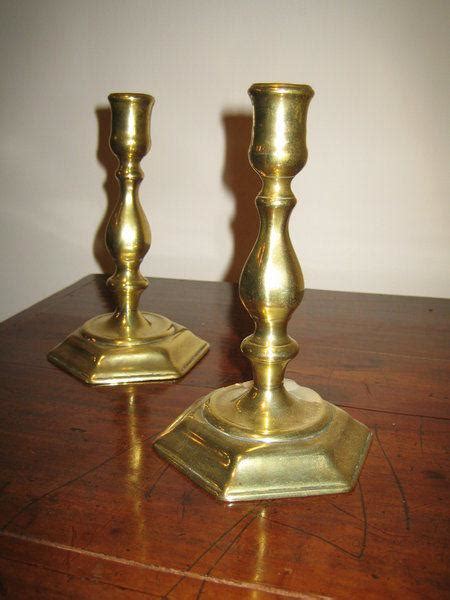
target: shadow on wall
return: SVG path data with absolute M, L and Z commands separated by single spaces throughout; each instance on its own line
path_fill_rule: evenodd
M 260 179 L 251 167 L 248 160 L 248 150 L 250 143 L 252 127 L 252 113 L 224 113 L 222 119 L 225 135 L 225 160 L 223 172 L 223 183 L 233 193 L 235 204 L 235 213 L 230 225 L 233 236 L 234 248 L 228 265 L 222 277 L 222 281 L 237 282 L 243 267 L 257 236 L 259 224 L 259 219 L 254 200 L 260 188 Z M 105 245 L 105 233 L 110 216 L 118 200 L 119 190 L 115 174 L 119 164 L 109 145 L 111 125 L 111 111 L 109 106 L 100 106 L 95 111 L 98 127 L 98 137 L 97 158 L 107 174 L 103 186 L 106 197 L 105 212 L 94 237 L 93 250 L 94 256 L 101 270 L 108 275 L 113 273 L 115 265 Z
M 111 111 L 109 106 L 102 106 L 95 109 L 98 125 L 98 137 L 97 158 L 99 162 L 106 171 L 106 177 L 103 187 L 105 191 L 106 199 L 106 205 L 104 214 L 101 222 L 96 232 L 93 245 L 93 251 L 95 259 L 102 270 L 105 274 L 110 275 L 114 272 L 115 265 L 105 245 L 105 234 L 108 222 L 119 196 L 119 189 L 115 174 L 118 167 L 118 162 L 111 150 L 109 144 L 109 140 L 111 128 Z
M 222 279 L 229 282 L 237 282 L 244 265 L 257 237 L 259 226 L 259 218 L 255 204 L 255 198 L 261 186 L 259 177 L 250 166 L 248 158 L 248 149 L 250 144 L 252 128 L 252 113 L 224 113 L 222 119 L 225 135 L 226 148 L 223 175 L 223 183 L 233 193 L 235 204 L 235 212 L 230 225 L 233 236 L 234 248 L 229 264 Z M 236 379 L 250 380 L 252 376 L 250 363 L 239 351 L 239 345 L 243 338 L 250 334 L 254 328 L 252 321 L 240 300 L 237 286 L 232 286 L 233 299 L 230 305 L 228 317 L 234 335 L 227 352 L 223 352 L 224 372 L 228 371 L 230 363 L 234 365 L 233 374 L 229 380 L 223 382 L 223 386 L 235 383 Z
M 252 113 L 223 113 L 222 120 L 224 128 L 226 149 L 223 176 L 223 181 L 226 187 L 232 192 L 235 202 L 235 214 L 230 225 L 232 231 L 234 244 L 233 254 L 222 278 L 224 281 L 237 282 L 243 267 L 257 237 L 259 225 L 259 219 L 255 204 L 255 198 L 261 186 L 259 177 L 253 170 L 249 163 L 248 156 L 248 149 L 250 144 L 252 128 Z
M 97 160 L 105 170 L 106 174 L 106 178 L 103 185 L 106 197 L 106 205 L 104 214 L 95 235 L 93 245 L 93 252 L 95 259 L 105 276 L 95 280 L 106 311 L 111 311 L 115 309 L 115 299 L 106 285 L 106 279 L 115 271 L 115 265 L 113 260 L 106 247 L 105 240 L 105 234 L 109 219 L 114 207 L 117 202 L 119 195 L 119 189 L 115 174 L 118 167 L 118 162 L 111 150 L 109 144 L 109 140 L 111 128 L 111 111 L 110 106 L 106 106 L 97 107 L 95 111 L 98 127 L 98 135 Z

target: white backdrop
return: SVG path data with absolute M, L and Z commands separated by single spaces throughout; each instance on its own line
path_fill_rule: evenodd
M 2 1 L 0 24 L 1 96 L 1 184 L 0 274 L 2 283 L 0 318 L 4 318 L 89 273 L 101 271 L 92 247 L 112 194 L 112 160 L 105 148 L 105 108 L 109 91 L 143 91 L 156 96 L 152 127 L 153 148 L 142 164 L 146 177 L 141 187 L 141 198 L 152 228 L 153 242 L 142 269 L 145 275 L 212 280 L 235 276 L 253 235 L 256 215 L 252 206 L 257 185 L 246 159 L 250 105 L 246 90 L 253 81 L 309 83 L 316 91 L 309 111 L 308 132 L 309 162 L 293 184 L 299 200 L 291 221 L 291 234 L 309 287 L 344 290 L 450 297 L 449 191 L 449 2 L 436 0 L 323 1 L 281 0 L 172 1 L 62 0 Z M 99 118 L 102 125 L 99 148 Z

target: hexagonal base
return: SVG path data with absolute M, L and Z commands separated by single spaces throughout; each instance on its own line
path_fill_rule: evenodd
M 48 360 L 77 378 L 89 384 L 111 384 L 177 379 L 187 373 L 208 351 L 209 345 L 182 326 L 171 322 L 169 334 L 153 339 L 135 340 L 128 344 L 122 341 L 99 339 L 89 333 L 89 324 L 101 318 L 97 317 L 75 331 L 48 354 Z M 141 313 L 148 321 L 166 319 L 151 313 Z
M 197 401 L 160 435 L 155 444 L 155 450 L 204 489 L 222 500 L 231 501 L 330 494 L 350 491 L 356 483 L 370 444 L 371 434 L 367 427 L 355 420 L 342 410 L 324 401 L 314 391 L 299 386 L 294 382 L 285 380 L 285 388 L 301 402 L 308 402 L 323 413 L 324 409 L 329 416 L 327 423 L 320 425 L 317 431 L 301 433 L 273 439 L 247 435 L 233 435 L 212 424 L 208 417 L 208 404 L 211 397 L 217 390 Z M 221 388 L 221 392 L 230 390 L 232 396 L 236 397 L 236 390 L 245 392 L 253 382 Z

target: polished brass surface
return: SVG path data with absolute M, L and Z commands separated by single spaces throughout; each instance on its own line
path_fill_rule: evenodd
M 298 352 L 298 345 L 287 333 L 288 320 L 301 301 L 304 290 L 302 273 L 288 234 L 288 220 L 296 201 L 291 189 L 291 181 L 306 163 L 306 114 L 313 91 L 308 85 L 266 83 L 253 85 L 249 91 L 254 111 L 253 133 L 249 153 L 250 163 L 262 179 L 262 187 L 256 201 L 260 219 L 259 235 L 241 274 L 240 297 L 255 324 L 255 332 L 243 340 L 240 348 L 252 365 L 253 381 L 218 389 L 200 399 L 163 432 L 154 445 L 157 451 L 205 489 L 221 499 L 229 501 L 348 492 L 355 485 L 369 446 L 371 435 L 367 427 L 352 418 L 342 410 L 325 401 L 314 391 L 284 379 L 287 364 Z
M 140 312 L 138 306 L 140 297 L 148 283 L 138 269 L 150 246 L 151 238 L 149 225 L 139 200 L 138 189 L 143 177 L 140 162 L 151 148 L 150 121 L 154 98 L 146 94 L 130 93 L 114 93 L 109 96 L 112 113 L 112 123 L 110 146 L 119 161 L 119 167 L 116 175 L 120 185 L 120 198 L 110 218 L 106 233 L 106 245 L 116 264 L 115 272 L 106 283 L 117 299 L 117 307 L 114 312 L 92 318 L 48 354 L 49 360 L 85 382 L 95 384 L 109 384 L 180 378 L 208 351 L 208 344 L 183 327 L 158 314 Z

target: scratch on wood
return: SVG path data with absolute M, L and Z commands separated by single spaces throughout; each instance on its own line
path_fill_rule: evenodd
M 75 579 L 80 579 L 95 583 L 100 583 L 109 587 L 111 587 L 117 590 L 136 592 L 154 598 L 158 598 L 160 597 L 150 593 L 139 589 L 122 586 L 93 576 L 88 576 L 85 574 L 81 577 L 72 574 L 62 570 L 47 566 L 42 565 L 38 563 L 8 557 L 4 557 L 4 560 L 42 569 L 49 572 L 64 575 L 67 577 L 67 582 L 70 582 Z M 2 594 L 2 590 L 0 586 L 0 597 Z M 67 561 L 67 567 L 69 567 L 69 561 Z
M 249 520 L 239 531 L 236 535 L 227 546 L 223 552 L 219 555 L 208 570 L 206 575 L 209 576 L 216 566 L 242 536 L 243 534 L 254 521 L 258 517 L 254 514 Z M 202 581 L 195 600 L 199 600 L 203 592 L 203 589 L 205 584 L 205 580 Z
M 398 533 L 393 533 L 385 530 L 372 524 L 367 524 L 367 531 L 372 530 L 374 531 L 390 537 L 394 537 L 397 539 L 408 536 L 406 534 L 402 535 Z M 351 512 L 346 510 L 329 500 L 327 500 L 327 503 L 336 509 L 344 514 L 349 516 L 353 518 L 364 525 L 364 518 L 358 517 L 360 516 L 355 515 Z
M 263 593 L 269 593 L 285 597 L 295 598 L 299 600 L 332 600 L 330 597 L 306 593 L 289 591 L 271 586 L 256 583 L 237 580 L 224 579 L 168 567 L 141 562 L 73 547 L 43 539 L 26 536 L 7 531 L 0 534 L 4 536 L 70 552 L 96 559 L 146 570 L 180 576 L 182 578 L 186 577 L 195 580 L 230 586 L 242 589 L 252 590 Z
M 205 549 L 195 560 L 188 568 L 189 571 L 209 552 L 218 544 L 235 528 L 251 514 L 255 511 L 255 508 L 252 508 L 245 513 L 241 518 L 230 527 L 228 528 Z M 185 577 L 182 577 L 173 585 L 165 595 L 164 598 L 167 598 L 176 588 L 182 581 Z
M 357 516 L 341 507 L 337 505 L 331 501 L 327 499 L 327 503 L 329 504 L 342 513 L 352 517 L 355 519 L 360 520 Z
M 363 520 L 364 524 L 362 541 L 361 548 L 359 554 L 359 558 L 363 557 L 366 548 L 367 540 L 367 534 L 368 526 L 366 506 L 361 483 L 362 482 L 358 481 L 358 487 L 360 494 L 361 505 L 363 516 Z
M 182 498 L 180 503 L 181 507 L 181 515 L 180 520 L 183 521 L 185 516 L 186 507 L 190 505 L 191 504 L 191 500 L 192 488 L 188 491 L 183 493 Z
M 410 518 L 409 507 L 403 487 L 401 482 L 382 444 L 381 443 L 378 433 L 378 429 L 375 425 L 374 429 L 375 435 L 381 450 L 391 471 L 397 486 L 400 493 L 405 519 L 405 524 L 408 531 L 410 530 Z
M 153 492 L 157 485 L 168 469 L 170 465 L 165 465 L 153 483 L 144 494 L 144 499 L 149 500 Z
M 0 527 L 0 532 L 5 532 L 8 528 L 18 517 L 43 499 L 51 495 L 67 486 L 80 480 L 103 466 L 129 450 L 136 445 L 141 445 L 155 437 L 158 434 L 154 434 L 141 440 L 136 444 L 129 445 L 114 454 L 103 461 L 71 479 L 55 487 L 30 501 L 17 511 L 4 525 Z
M 312 532 L 306 530 L 298 526 L 295 526 L 270 518 L 266 519 L 272 523 L 277 524 L 301 533 L 307 536 L 310 536 L 318 539 L 330 545 L 336 549 L 353 558 L 360 559 L 360 552 L 356 553 L 352 552 L 330 540 L 324 537 Z
M 357 558 L 362 558 L 366 549 L 368 529 L 368 524 L 366 506 L 361 483 L 358 479 L 358 487 L 360 495 L 361 508 L 363 516 L 362 519 L 354 515 L 350 512 L 340 507 L 332 502 L 328 500 L 328 503 L 338 510 L 347 515 L 363 523 L 362 535 L 361 548 L 358 554 L 351 554 Z

